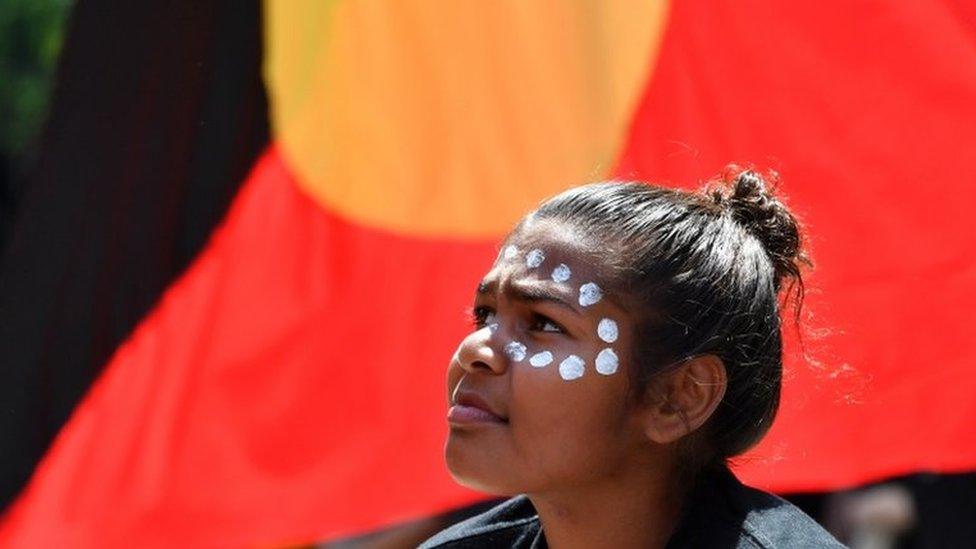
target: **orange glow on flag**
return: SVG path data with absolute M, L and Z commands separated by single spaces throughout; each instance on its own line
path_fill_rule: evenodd
M 632 112 L 649 75 L 665 20 L 667 3 L 632 0 L 610 2 L 512 1 L 431 3 L 413 0 L 393 2 L 267 2 L 267 79 L 273 101 L 273 125 L 282 156 L 293 166 L 300 186 L 329 209 L 356 222 L 402 233 L 457 238 L 504 235 L 530 206 L 570 185 L 604 177 L 611 169 L 624 140 Z

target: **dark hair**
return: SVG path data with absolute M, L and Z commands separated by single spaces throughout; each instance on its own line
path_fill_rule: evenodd
M 637 327 L 633 355 L 638 365 L 633 382 L 636 397 L 641 399 L 653 378 L 697 355 L 712 354 L 722 358 L 729 382 L 722 402 L 693 440 L 697 459 L 703 466 L 717 464 L 750 448 L 768 431 L 779 405 L 782 374 L 781 306 L 791 297 L 798 317 L 803 295 L 801 264 L 811 265 L 802 250 L 799 221 L 773 193 L 766 179 L 776 182 L 776 173 L 764 178 L 756 172 L 731 166 L 697 193 L 632 182 L 606 182 L 577 187 L 547 200 L 525 222 L 548 221 L 564 224 L 601 249 L 614 270 L 622 293 L 637 302 L 642 313 Z

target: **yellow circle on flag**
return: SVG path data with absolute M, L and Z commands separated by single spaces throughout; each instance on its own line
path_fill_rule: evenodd
M 666 13 L 666 3 L 641 0 L 594 2 L 556 0 L 546 1 L 434 2 L 415 0 L 388 1 L 266 2 L 266 78 L 270 92 L 275 140 L 302 187 L 324 206 L 355 222 L 406 234 L 440 237 L 487 237 L 501 235 L 540 200 L 572 185 L 605 177 L 623 143 L 633 111 L 651 71 Z

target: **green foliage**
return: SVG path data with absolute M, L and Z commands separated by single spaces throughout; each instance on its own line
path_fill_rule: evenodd
M 72 2 L 68 0 L 0 0 L 0 152 L 9 158 L 19 158 L 38 133 L 44 120 L 55 73 L 58 56 L 61 50 L 67 18 Z

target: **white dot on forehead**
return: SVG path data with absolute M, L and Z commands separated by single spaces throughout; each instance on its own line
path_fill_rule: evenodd
M 534 268 L 540 266 L 544 260 L 545 256 L 541 249 L 532 249 L 526 256 L 526 265 L 530 268 Z
M 505 345 L 504 352 L 513 362 L 520 362 L 525 358 L 527 349 L 525 345 L 517 341 L 513 341 Z
M 559 364 L 559 375 L 565 380 L 574 380 L 583 376 L 585 371 L 585 361 L 576 355 L 570 355 Z
M 595 367 L 598 373 L 605 375 L 610 375 L 615 373 L 618 368 L 618 358 L 615 352 L 610 348 L 605 348 L 597 356 L 595 362 Z
M 596 284 L 591 282 L 582 285 L 579 290 L 579 304 L 584 307 L 592 305 L 600 301 L 603 295 L 601 288 Z
M 616 341 L 618 337 L 618 329 L 617 324 L 614 320 L 607 318 L 603 318 L 598 325 L 597 332 L 600 339 L 608 343 L 612 343 Z
M 544 351 L 533 355 L 529 360 L 530 364 L 534 367 L 543 367 L 549 364 L 553 361 L 553 354 L 548 351 Z
M 515 258 L 518 254 L 518 249 L 515 245 L 510 245 L 505 247 L 503 251 L 503 255 L 504 259 L 509 260 Z
M 566 264 L 560 264 L 553 269 L 551 276 L 552 280 L 562 283 L 567 281 L 571 276 L 571 270 Z

